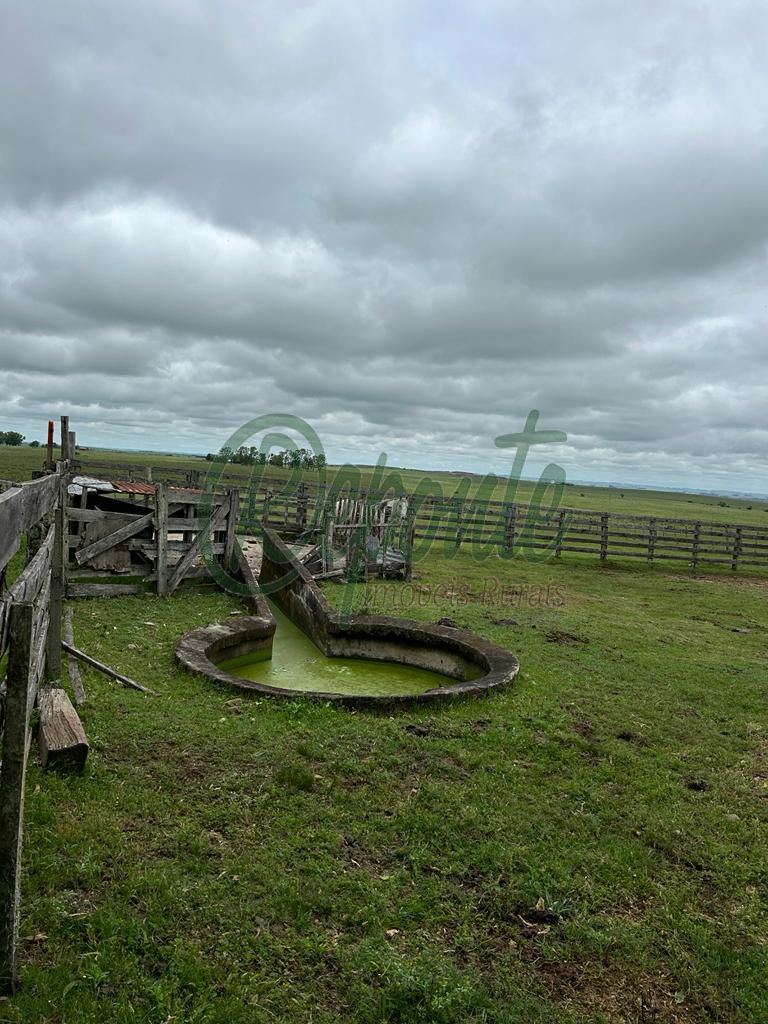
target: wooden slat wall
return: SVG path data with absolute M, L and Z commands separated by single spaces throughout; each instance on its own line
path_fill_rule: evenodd
M 237 521 L 241 501 L 237 489 L 231 488 L 222 496 L 214 496 L 208 509 L 209 498 L 199 490 L 169 486 L 160 480 L 157 484 L 149 512 L 139 506 L 132 512 L 83 508 L 75 505 L 66 508 L 69 527 L 67 542 L 68 580 L 66 590 L 69 597 L 111 597 L 110 584 L 102 580 L 113 575 L 112 570 L 92 561 L 105 556 L 123 564 L 119 574 L 114 575 L 114 594 L 141 593 L 145 587 L 136 584 L 127 589 L 123 579 L 124 575 L 144 577 L 147 583 L 155 583 L 158 595 L 172 594 L 183 580 L 202 580 L 210 576 L 205 567 L 194 563 L 204 552 L 230 562 L 234 550 Z M 91 524 L 104 524 L 97 539 L 87 542 L 85 532 Z M 109 498 L 124 499 L 126 508 L 130 507 L 131 495 L 117 493 Z M 200 531 L 204 515 L 210 537 L 204 539 Z M 103 577 L 101 582 L 87 582 L 88 574 Z M 150 536 L 135 536 L 147 531 Z
M 31 734 L 30 719 L 40 685 L 46 672 L 50 672 L 50 645 L 60 646 L 58 611 L 62 587 L 60 567 L 63 533 L 60 501 L 67 464 L 59 463 L 57 472 L 6 491 L 0 498 L 0 570 L 19 546 L 21 533 L 28 531 L 50 513 L 54 512 L 54 522 L 33 557 L 11 587 L 0 592 L 0 655 L 8 651 L 8 660 L 0 741 L 0 993 L 7 994 L 14 989 L 17 974 L 16 953 L 19 916 L 19 887 L 23 824 L 25 775 Z

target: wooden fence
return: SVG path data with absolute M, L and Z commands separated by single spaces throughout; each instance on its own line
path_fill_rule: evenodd
M 239 492 L 233 488 L 208 500 L 201 491 L 158 483 L 154 489 L 141 497 L 145 505 L 136 504 L 136 495 L 84 490 L 76 504 L 71 499 L 67 512 L 68 530 L 67 540 L 68 562 L 66 594 L 70 597 L 111 596 L 144 592 L 146 583 L 154 584 L 158 595 L 171 595 L 183 580 L 207 579 L 209 575 L 204 558 L 213 556 L 225 564 L 231 563 L 235 549 L 235 534 L 240 503 Z M 142 578 L 142 582 L 125 584 L 97 583 L 93 579 L 115 574 Z
M 477 549 L 508 554 L 522 553 L 533 558 L 575 553 L 605 560 L 610 558 L 684 562 L 694 568 L 716 564 L 735 570 L 744 567 L 768 569 L 768 523 L 764 526 L 561 508 L 550 511 L 528 504 L 469 498 L 465 500 L 428 496 L 408 499 L 408 515 L 417 559 L 434 540 L 455 551 L 472 544 Z M 241 495 L 239 517 L 241 533 L 253 530 L 262 522 L 279 530 L 299 534 L 313 527 L 321 531 L 339 495 L 324 492 L 312 478 L 293 484 L 266 474 L 255 477 L 256 487 L 241 475 L 217 467 L 217 494 L 236 485 Z M 206 469 L 196 470 L 192 478 L 184 469 L 153 467 L 148 475 L 177 485 L 204 484 Z M 112 477 L 129 472 L 136 479 L 147 477 L 147 467 L 102 463 L 88 463 L 88 472 L 112 470 Z
M 25 484 L 14 486 L 0 494 L 0 658 L 7 653 L 7 668 L 0 708 L 0 954 L 0 991 L 9 992 L 16 981 L 16 948 L 19 918 L 19 887 L 24 805 L 24 783 L 31 736 L 30 720 L 43 678 L 59 679 L 61 663 L 61 607 L 63 588 L 63 527 L 66 462 L 60 462 L 56 472 Z M 25 569 L 8 589 L 4 582 L 8 562 L 18 550 L 23 533 L 34 552 Z M 43 536 L 36 550 L 33 538 Z

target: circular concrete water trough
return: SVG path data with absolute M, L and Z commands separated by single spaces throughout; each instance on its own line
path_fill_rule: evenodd
M 332 702 L 348 706 L 388 706 L 477 696 L 512 682 L 520 669 L 517 658 L 506 650 L 470 632 L 455 628 L 377 616 L 353 616 L 344 627 L 332 622 L 328 632 L 323 657 L 390 663 L 395 674 L 401 665 L 429 671 L 437 685 L 417 693 L 344 693 L 286 686 L 275 686 L 242 677 L 220 667 L 221 663 L 241 659 L 270 657 L 276 625 L 272 616 L 238 616 L 226 622 L 195 629 L 182 637 L 176 648 L 176 660 L 188 670 L 239 691 L 274 697 L 299 698 Z
M 246 562 L 242 562 L 240 572 L 248 587 L 247 603 L 254 614 L 193 630 L 182 637 L 176 647 L 176 659 L 185 668 L 238 691 L 277 697 L 301 698 L 353 706 L 382 706 L 440 701 L 480 695 L 512 682 L 520 669 L 518 659 L 507 650 L 471 632 L 453 627 L 375 615 L 354 615 L 344 618 L 330 606 L 310 573 L 275 532 L 266 528 L 258 583 Z M 428 672 L 412 691 L 394 685 L 385 693 L 387 672 L 377 668 L 378 683 L 371 693 L 353 685 L 340 693 L 314 684 L 301 674 L 324 656 L 331 666 L 335 660 L 344 661 L 344 670 L 353 674 L 364 662 L 391 666 L 393 679 L 405 667 L 411 675 Z M 280 665 L 280 636 L 290 630 L 300 631 L 312 652 L 311 658 L 298 661 L 282 686 L 231 672 L 232 663 L 265 662 L 271 660 L 274 636 L 278 637 L 274 664 Z M 265 598 L 262 586 L 271 587 L 272 606 Z M 317 672 L 318 678 L 333 682 L 333 673 Z M 275 616 L 282 618 L 279 628 Z M 276 672 L 270 678 L 282 678 Z

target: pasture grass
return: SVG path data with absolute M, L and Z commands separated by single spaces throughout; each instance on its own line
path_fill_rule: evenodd
M 635 515 L 645 515 L 761 526 L 768 526 L 768 498 L 738 498 L 648 489 L 634 489 L 566 483 L 561 503 L 566 507 Z M 204 476 L 210 465 L 200 456 L 115 451 L 104 449 L 86 448 L 77 453 L 85 474 L 92 465 L 95 476 L 118 478 L 127 475 L 127 467 L 134 466 L 139 472 L 137 478 L 144 478 L 146 467 L 151 466 L 154 480 L 163 479 L 163 470 L 198 470 Z M 17 480 L 29 479 L 33 471 L 42 467 L 46 450 L 23 445 L 18 447 L 0 446 L 0 479 Z M 432 491 L 446 497 L 455 495 L 464 474 L 444 471 L 429 471 L 395 468 L 394 472 L 407 493 L 413 493 L 426 478 L 434 484 Z M 528 480 L 520 480 L 516 496 L 518 502 L 531 502 L 536 482 Z M 253 467 L 228 465 L 226 472 L 242 481 L 242 487 L 246 489 Z M 506 480 L 501 477 L 492 489 L 482 493 L 485 499 L 503 500 Z M 266 467 L 269 478 L 288 479 L 289 471 L 278 467 Z M 475 474 L 465 474 L 470 477 L 469 496 L 477 494 L 482 478 Z M 372 467 L 358 467 L 362 486 L 366 486 L 371 479 Z M 331 481 L 340 467 L 328 466 L 327 481 Z M 317 483 L 317 471 L 306 471 L 306 480 Z M 108 462 L 114 467 L 110 472 L 96 464 Z
M 175 668 L 172 651 L 181 632 L 243 610 L 225 593 L 74 601 L 76 644 L 162 694 L 157 699 L 130 691 L 85 668 L 83 722 L 93 747 L 81 778 L 28 771 L 20 993 L 0 1005 L 0 1020 L 9 1024 L 247 1024 L 384 1024 L 597 1024 L 601 1022 L 753 1022 L 766 1020 L 768 729 L 765 700 L 766 580 L 615 563 L 474 561 L 467 552 L 448 562 L 435 550 L 418 565 L 414 583 L 358 585 L 353 604 L 430 621 L 447 616 L 518 653 L 523 670 L 513 687 L 483 699 L 392 713 L 355 712 L 306 702 L 243 698 Z M 340 605 L 344 588 L 327 584 L 328 598 Z

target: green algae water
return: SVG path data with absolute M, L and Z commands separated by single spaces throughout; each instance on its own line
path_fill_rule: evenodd
M 300 691 L 372 696 L 413 695 L 456 681 L 443 675 L 420 668 L 388 662 L 354 658 L 330 658 L 325 656 L 304 633 L 270 601 L 270 609 L 277 623 L 271 659 L 266 652 L 257 652 L 217 663 L 217 667 L 233 675 L 262 684 Z

